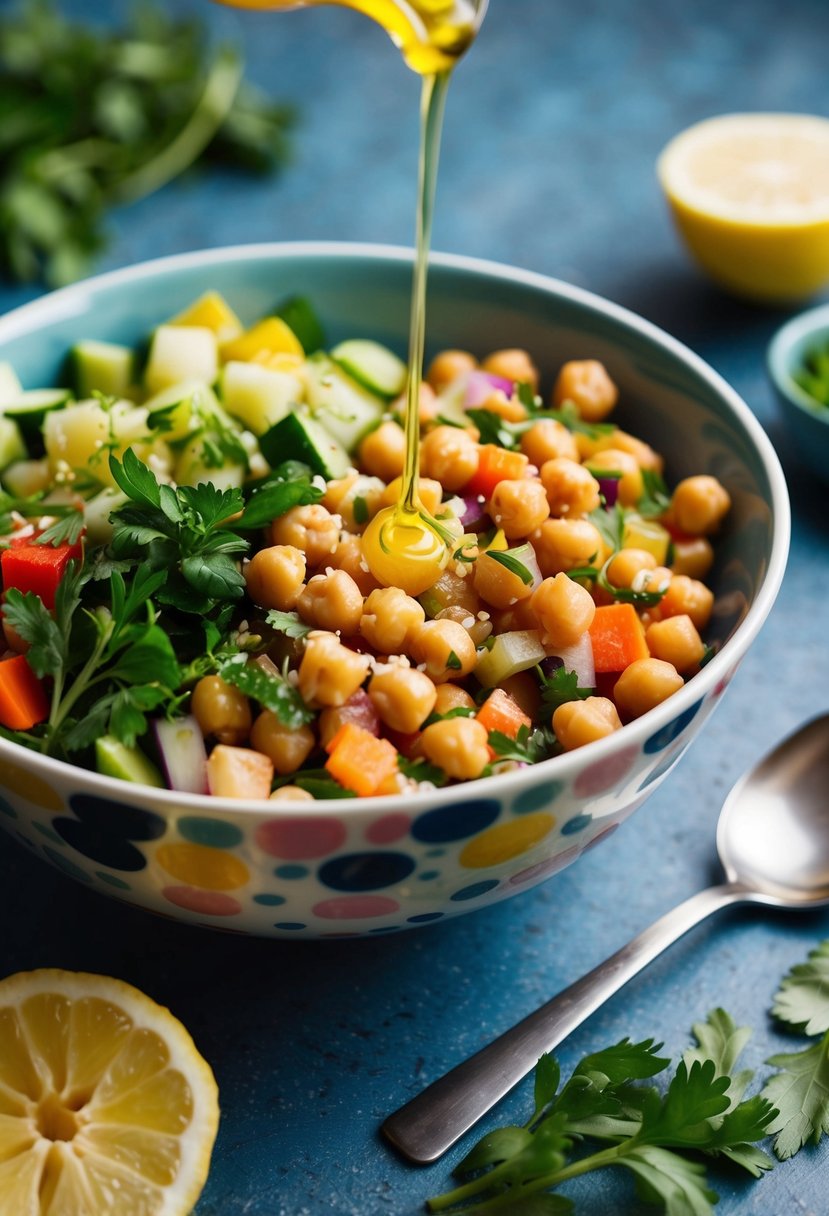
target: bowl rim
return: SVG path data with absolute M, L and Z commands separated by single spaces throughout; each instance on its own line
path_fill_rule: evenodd
M 551 294 L 600 313 L 624 328 L 631 329 L 679 359 L 723 398 L 746 431 L 761 462 L 769 484 L 773 524 L 771 554 L 756 599 L 724 649 L 672 697 L 608 737 L 523 769 L 417 793 L 415 808 L 418 814 L 433 810 L 450 800 L 497 799 L 519 792 L 525 785 L 537 786 L 547 777 L 552 784 L 558 776 L 572 779 L 583 767 L 598 765 L 616 753 L 641 744 L 699 702 L 737 667 L 771 610 L 784 576 L 790 540 L 790 507 L 785 478 L 772 443 L 745 401 L 713 368 L 685 344 L 643 317 L 586 289 L 537 272 L 467 255 L 431 252 L 429 266 L 517 284 Z M 0 344 L 31 330 L 31 323 L 85 312 L 87 297 L 103 290 L 200 266 L 246 261 L 256 262 L 330 258 L 413 264 L 414 252 L 410 247 L 362 242 L 298 241 L 253 243 L 202 249 L 164 256 L 99 274 L 25 303 L 0 318 Z M 130 803 L 152 801 L 154 808 L 208 815 L 251 815 L 255 817 L 333 813 L 351 818 L 364 814 L 378 816 L 399 810 L 405 795 L 325 799 L 299 803 L 224 799 L 124 782 L 42 754 L 0 737 L 0 761 L 29 767 L 65 782 L 75 773 L 86 789 L 110 800 Z
M 782 325 L 773 336 L 767 350 L 767 365 L 770 377 L 780 393 L 793 405 L 819 423 L 829 424 L 829 407 L 823 406 L 795 382 L 790 372 L 792 352 L 809 338 L 824 335 L 829 339 L 829 301 L 798 314 Z

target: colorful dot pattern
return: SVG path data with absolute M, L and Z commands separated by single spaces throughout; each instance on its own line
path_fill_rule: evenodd
M 260 935 L 330 937 L 381 934 L 439 921 L 527 889 L 557 873 L 614 832 L 676 762 L 722 690 L 718 688 L 637 745 L 630 744 L 577 771 L 571 782 L 531 770 L 525 783 L 504 802 L 495 797 L 467 797 L 457 789 L 443 805 L 418 812 L 416 799 L 383 813 L 344 804 L 342 814 L 311 811 L 262 815 L 238 807 L 199 815 L 153 805 L 152 794 L 132 799 L 125 785 L 123 800 L 64 786 L 64 778 L 50 780 L 0 756 L 0 825 L 70 878 L 124 900 L 200 925 L 215 925 Z

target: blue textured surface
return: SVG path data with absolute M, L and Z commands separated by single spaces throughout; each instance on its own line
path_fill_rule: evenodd
M 789 477 L 795 517 L 791 562 L 778 603 L 711 724 L 665 784 L 610 842 L 543 886 L 489 910 L 398 938 L 302 946 L 214 935 L 158 921 L 102 899 L 8 846 L 0 860 L 1 971 L 48 965 L 113 973 L 140 986 L 183 1018 L 217 1073 L 224 1112 L 213 1168 L 196 1216 L 414 1215 L 427 1195 L 444 1188 L 460 1149 L 427 1171 L 404 1166 L 377 1138 L 378 1123 L 407 1097 L 577 976 L 716 873 L 712 837 L 719 803 L 737 776 L 779 737 L 828 705 L 829 552 L 824 489 L 800 466 L 763 371 L 766 341 L 789 312 L 756 309 L 719 295 L 691 269 L 674 236 L 653 176 L 654 157 L 676 130 L 710 114 L 743 108 L 826 112 L 826 0 L 759 1 L 726 7 L 717 0 L 603 5 L 594 0 L 492 0 L 483 33 L 450 93 L 435 238 L 435 247 L 513 262 L 587 286 L 654 319 L 706 358 L 745 396 L 776 444 Z M 181 249 L 251 240 L 321 238 L 411 242 L 417 84 L 375 28 L 352 13 L 330 10 L 283 17 L 229 14 L 177 0 L 176 8 L 198 9 L 246 41 L 252 76 L 302 107 L 295 164 L 278 180 L 262 183 L 228 175 L 194 176 L 115 216 L 105 268 Z M 649 969 L 562 1046 L 564 1064 L 619 1037 L 656 1035 L 675 1053 L 687 1043 L 690 1023 L 719 1003 L 756 1030 L 747 1054 L 754 1067 L 792 1042 L 776 1033 L 766 1014 L 778 977 L 829 931 L 829 914 L 786 915 L 731 913 L 700 928 Z M 722 1216 L 826 1216 L 825 1147 L 805 1152 L 757 1184 L 716 1170 Z M 583 1179 L 568 1189 L 584 1214 L 643 1213 L 624 1178 Z M 531 1090 L 525 1082 L 484 1125 L 524 1118 Z M 0 308 L 10 308 L 33 293 L 9 287 L 0 291 Z M 78 0 L 66 8 L 89 16 L 101 6 Z

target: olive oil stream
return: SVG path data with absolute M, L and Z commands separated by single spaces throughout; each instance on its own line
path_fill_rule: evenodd
M 291 9 L 327 3 L 355 9 L 377 20 L 399 47 L 407 64 L 422 77 L 415 264 L 413 270 L 405 425 L 406 449 L 399 502 L 378 512 L 363 535 L 363 555 L 373 575 L 386 586 L 396 586 L 413 596 L 431 588 L 450 558 L 451 535 L 422 506 L 419 495 L 419 404 L 425 343 L 427 274 L 441 134 L 446 97 L 453 66 L 474 39 L 489 0 L 221 0 L 231 6 L 261 9 Z

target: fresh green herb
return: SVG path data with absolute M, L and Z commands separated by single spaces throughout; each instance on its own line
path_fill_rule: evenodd
M 545 408 L 540 397 L 534 393 L 531 384 L 520 384 L 516 386 L 515 394 L 518 400 L 525 408 L 529 417 L 533 422 L 544 419 L 550 419 L 559 422 L 572 432 L 583 434 L 594 439 L 611 434 L 617 429 L 613 423 L 594 423 L 583 420 L 575 403 L 571 401 L 564 401 L 558 410 Z
M 277 632 L 281 633 L 290 638 L 301 639 L 307 636 L 312 631 L 312 627 L 304 623 L 297 612 L 285 612 L 277 610 L 270 610 L 266 616 L 266 622 Z
M 222 679 L 231 684 L 272 712 L 280 723 L 289 729 L 294 730 L 313 721 L 314 712 L 306 705 L 297 689 L 279 675 L 271 674 L 249 661 L 245 655 L 236 655 L 220 666 L 219 673 Z
M 462 670 L 462 663 L 455 651 L 450 649 L 449 653 L 446 660 L 446 668 L 453 670 Z
M 274 310 L 273 314 L 284 320 L 300 342 L 307 356 L 325 348 L 325 336 L 323 328 L 316 312 L 306 297 L 294 296 L 282 301 Z
M 200 441 L 202 461 L 206 469 L 223 469 L 228 463 L 240 465 L 247 471 L 249 467 L 249 459 L 248 454 L 236 430 L 226 425 L 222 425 L 218 420 L 211 420 L 210 429 L 206 428 L 191 437 Z
M 610 582 L 607 571 L 614 555 L 613 553 L 601 567 L 586 566 L 573 568 L 567 571 L 568 576 L 575 581 L 589 580 L 594 582 L 617 602 L 630 603 L 641 606 L 653 606 L 659 603 L 667 590 L 667 584 L 654 590 L 629 587 L 618 587 Z
M 519 446 L 521 432 L 528 428 L 509 424 L 493 411 L 484 409 L 472 409 L 467 411 L 468 420 L 478 429 L 480 436 L 480 442 L 484 444 L 492 444 L 515 451 Z
M 812 348 L 805 356 L 802 367 L 793 372 L 792 377 L 796 384 L 812 397 L 815 401 L 824 406 L 829 406 L 829 344 Z
M 823 1036 L 812 1046 L 796 1053 L 780 1053 L 766 1061 L 780 1070 L 765 1086 L 762 1096 L 779 1109 L 769 1131 L 776 1136 L 774 1144 L 775 1153 L 781 1160 L 793 1156 L 807 1143 L 816 1144 L 829 1130 L 829 940 L 824 940 L 810 953 L 806 962 L 793 967 L 783 980 L 775 997 L 772 1011 L 775 1017 L 806 1034 Z
M 447 775 L 441 768 L 430 763 L 422 757 L 410 760 L 401 755 L 398 759 L 398 769 L 405 777 L 420 782 L 428 782 L 437 787 L 443 787 L 447 781 Z
M 600 506 L 588 514 L 587 518 L 597 529 L 608 548 L 614 553 L 623 547 L 624 541 L 625 510 L 618 502 L 611 510 Z
M 242 510 L 244 498 L 238 489 L 219 490 L 210 483 L 175 488 L 158 482 L 150 469 L 130 449 L 126 449 L 122 462 L 111 454 L 109 460 L 114 480 L 131 501 L 112 514 L 114 529 L 111 551 L 118 558 L 130 557 L 153 570 L 164 570 L 167 576 L 157 595 L 158 601 L 186 613 L 206 615 L 224 602 L 242 599 L 246 583 L 234 559 L 249 549 L 249 542 L 223 526 L 228 519 Z
M 688 1158 L 687 1152 L 727 1155 L 755 1175 L 771 1167 L 772 1160 L 752 1146 L 765 1136 L 775 1112 L 771 1104 L 759 1096 L 741 1100 L 748 1073 L 741 1073 L 736 1091 L 734 1078 L 722 1070 L 727 1062 L 733 1066 L 747 1036 L 721 1011 L 713 1011 L 707 1022 L 695 1028 L 698 1046 L 679 1062 L 664 1096 L 651 1086 L 640 1084 L 664 1071 L 670 1061 L 658 1055 L 661 1045 L 651 1040 L 632 1044 L 628 1039 L 583 1059 L 563 1086 L 557 1061 L 543 1055 L 536 1071 L 533 1114 L 523 1127 L 511 1127 L 487 1134 L 457 1168 L 456 1175 L 470 1179 L 446 1194 L 431 1199 L 427 1206 L 431 1212 L 487 1213 L 506 1210 L 519 1216 L 572 1212 L 572 1203 L 560 1194 L 547 1194 L 571 1179 L 604 1168 L 621 1167 L 633 1175 L 639 1197 L 660 1206 L 667 1216 L 711 1216 L 718 1196 L 708 1187 L 704 1163 Z
M 233 521 L 233 528 L 240 531 L 256 530 L 278 518 L 295 506 L 308 505 L 319 502 L 323 495 L 323 490 L 313 483 L 311 473 L 306 466 L 293 467 L 296 462 L 290 462 L 290 467 L 286 464 L 278 468 L 254 490 L 240 518 Z
M 311 794 L 316 799 L 343 799 L 357 797 L 352 791 L 347 790 L 334 780 L 325 769 L 308 769 L 277 779 L 274 783 L 275 790 L 286 785 L 295 786 Z
M 532 730 L 527 725 L 521 725 L 514 739 L 498 731 L 489 732 L 488 743 L 495 755 L 495 763 L 511 761 L 534 764 L 550 757 L 557 749 L 557 741 L 552 731 L 545 727 L 538 727 Z
M 353 512 L 355 523 L 359 525 L 365 524 L 369 518 L 369 511 L 367 501 L 364 495 L 355 495 L 353 502 Z
M 85 518 L 82 510 L 73 509 L 63 516 L 58 518 L 33 540 L 35 544 L 48 544 L 56 547 L 65 544 L 73 545 L 80 539 L 85 527 Z
M 487 556 L 518 577 L 525 586 L 533 583 L 533 573 L 520 559 L 517 555 L 527 547 L 522 546 L 515 550 L 487 550 Z
M 454 550 L 452 557 L 454 561 L 466 564 L 471 564 L 475 562 L 479 549 L 479 542 L 477 536 L 470 539 L 465 539 L 461 545 Z
M 15 279 L 66 283 L 86 272 L 91 258 L 103 244 L 106 209 L 153 193 L 202 158 L 234 164 L 253 171 L 268 172 L 284 161 L 293 114 L 286 107 L 274 104 L 243 82 L 243 62 L 235 48 L 209 46 L 204 22 L 170 16 L 162 6 L 140 8 L 126 29 L 94 28 L 65 20 L 49 0 L 30 0 L 0 18 L 0 112 L 3 116 L 0 164 L 0 267 Z
M 574 671 L 567 671 L 563 665 L 553 671 L 549 676 L 545 675 L 540 667 L 536 668 L 541 684 L 541 699 L 540 716 L 548 720 L 560 705 L 577 700 L 585 699 L 594 693 L 595 689 L 580 687 L 578 674 Z
M 460 717 L 475 717 L 476 709 L 472 707 L 462 706 L 457 706 L 441 714 L 433 712 L 423 721 L 421 729 L 440 721 L 449 720 Z M 491 691 L 487 689 L 487 694 Z
M 636 509 L 638 514 L 644 518 L 658 518 L 664 515 L 670 504 L 670 494 L 667 486 L 661 474 L 655 470 L 641 469 L 644 491 L 637 503 Z

